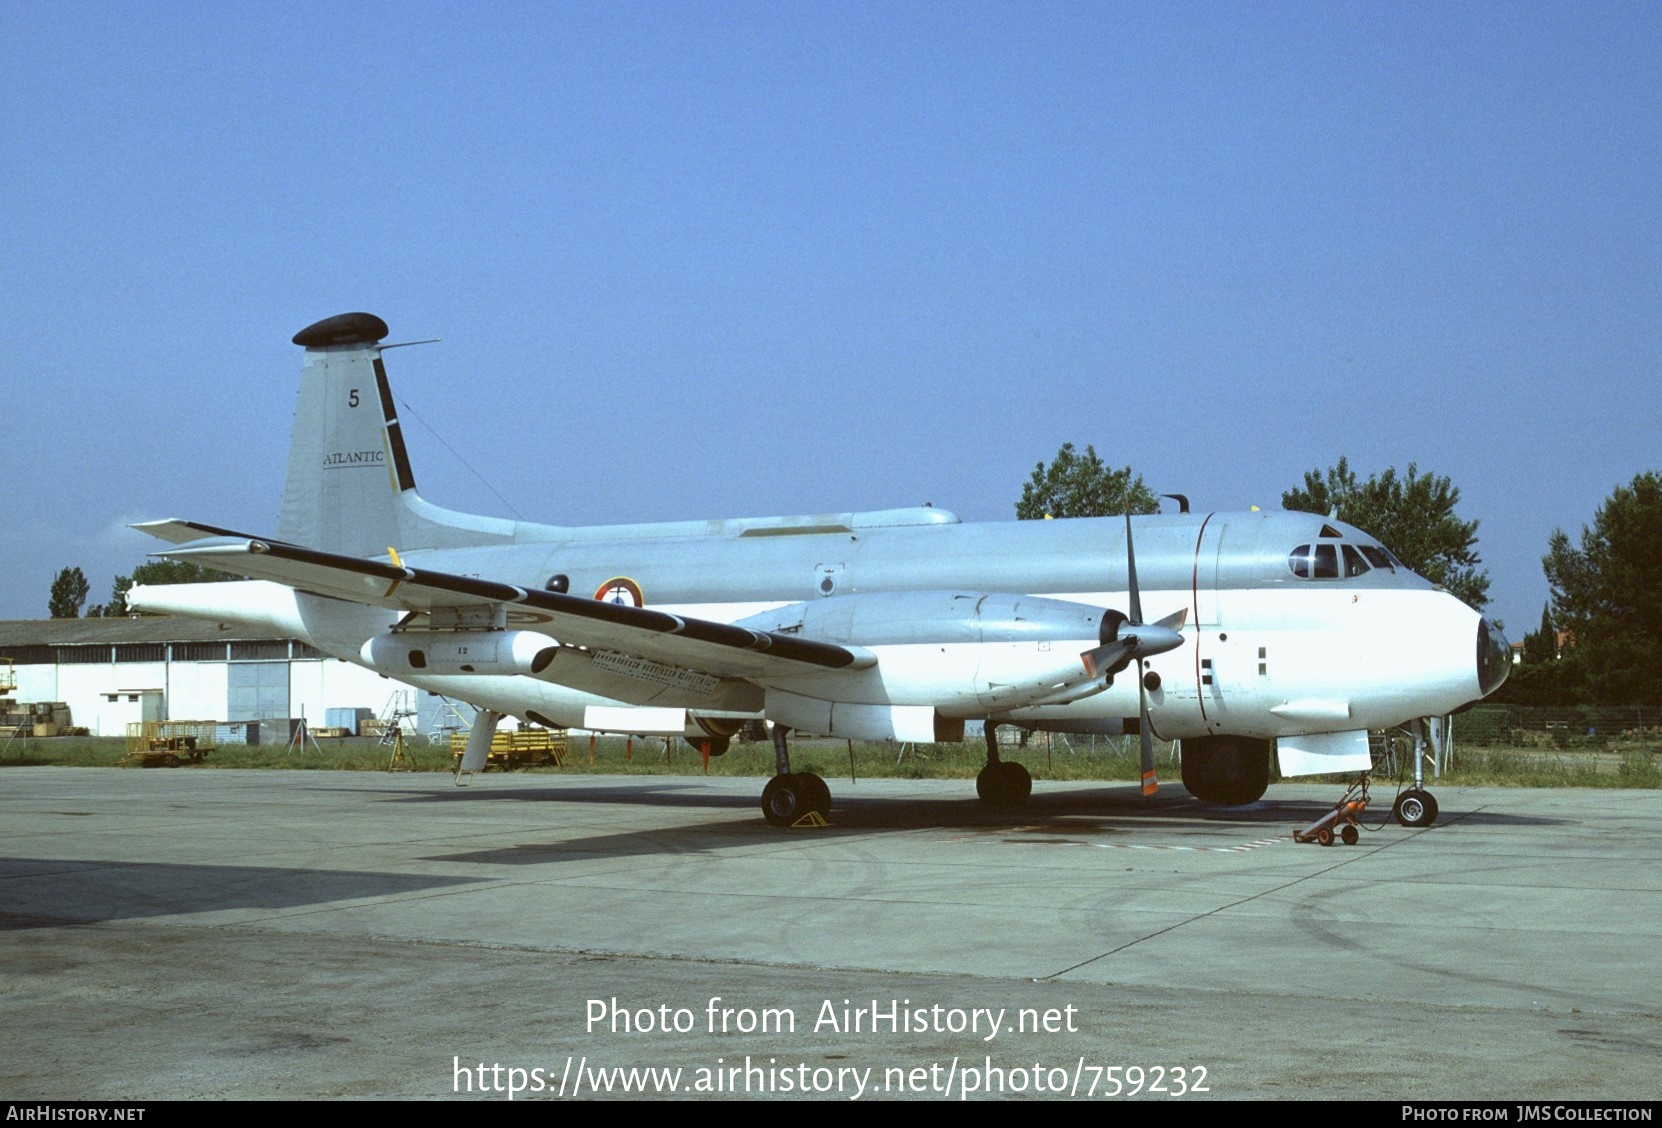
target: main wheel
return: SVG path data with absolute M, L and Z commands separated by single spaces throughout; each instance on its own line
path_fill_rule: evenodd
M 1181 767 L 1182 783 L 1191 795 L 1205 803 L 1227 806 L 1241 806 L 1255 802 L 1263 796 L 1270 781 L 1269 742 L 1260 740 L 1225 736 L 1184 739 Z
M 984 767 L 977 775 L 977 793 L 982 802 L 995 806 L 1018 806 L 1026 802 L 1031 793 L 1032 782 L 1030 774 L 1020 763 L 1002 761 Z
M 765 819 L 774 826 L 791 826 L 809 809 L 806 791 L 798 774 L 788 773 L 772 777 L 765 786 L 761 798 L 761 806 Z
M 1031 775 L 1022 764 L 1014 762 L 1003 762 L 1002 767 L 1005 780 L 1005 803 L 1012 806 L 1025 804 L 1031 795 L 1032 781 Z
M 828 817 L 831 799 L 829 787 L 823 778 L 812 772 L 795 773 L 802 785 L 806 798 L 806 809 L 815 811 L 822 817 Z
M 1416 788 L 1407 791 L 1398 796 L 1393 807 L 1393 815 L 1400 824 L 1407 827 L 1420 827 L 1432 825 L 1437 815 L 1438 809 L 1435 799 L 1428 792 Z
M 979 771 L 976 780 L 977 795 L 981 802 L 991 805 L 998 805 L 1002 802 L 1000 788 L 1002 774 L 998 769 L 1001 765 L 988 764 Z

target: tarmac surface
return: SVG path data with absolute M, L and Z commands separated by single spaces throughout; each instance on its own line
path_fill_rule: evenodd
M 14 767 L 0 772 L 0 1095 L 12 1099 L 373 1098 L 539 1099 L 610 1096 L 820 1096 L 829 1099 L 1131 1097 L 1142 1099 L 1653 1100 L 1662 1053 L 1662 792 L 1435 787 L 1443 812 L 1433 828 L 1378 827 L 1351 848 L 1295 844 L 1289 835 L 1332 807 L 1340 787 L 1275 784 L 1266 801 L 1238 811 L 1204 807 L 1171 784 L 1147 802 L 1128 784 L 1037 783 L 1030 807 L 1004 815 L 979 806 L 970 781 L 834 780 L 830 828 L 775 830 L 758 815 L 759 778 L 484 776 L 462 789 L 441 774 Z M 1392 790 L 1376 787 L 1369 828 L 1386 820 Z

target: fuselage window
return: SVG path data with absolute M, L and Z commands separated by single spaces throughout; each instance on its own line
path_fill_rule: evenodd
M 1296 577 L 1305 579 L 1309 578 L 1309 554 L 1311 546 L 1307 544 L 1296 547 L 1289 555 L 1289 566 L 1292 572 Z
M 1353 546 L 1345 543 L 1342 547 L 1344 566 L 1344 574 L 1347 578 L 1361 575 L 1369 571 L 1369 565 L 1360 552 Z

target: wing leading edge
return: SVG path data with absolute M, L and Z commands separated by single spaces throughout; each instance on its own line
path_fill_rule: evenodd
M 404 565 L 324 552 L 278 541 L 234 534 L 197 539 L 157 554 L 252 578 L 272 581 L 317 595 L 407 612 L 423 613 L 499 604 L 517 625 L 539 625 L 563 644 L 632 655 L 719 676 L 749 678 L 864 669 L 875 664 L 875 656 L 863 649 L 607 602 Z

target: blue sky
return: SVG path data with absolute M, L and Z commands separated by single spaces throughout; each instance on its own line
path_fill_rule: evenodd
M 1653 4 L 100 4 L 1 4 L 0 341 L 8 431 L 0 478 L 11 519 L 0 537 L 0 618 L 43 616 L 52 575 L 79 564 L 99 599 L 154 546 L 126 523 L 172 515 L 257 531 L 273 529 L 300 357 L 289 336 L 319 317 L 362 308 L 386 318 L 395 340 L 444 339 L 388 355 L 423 493 L 440 504 L 564 524 L 934 505 L 978 521 L 1008 519 L 1029 471 L 1070 440 L 1209 510 L 1279 505 L 1280 493 L 1345 455 L 1363 475 L 1413 463 L 1454 480 L 1513 638 L 1534 626 L 1548 592 L 1539 563 L 1553 528 L 1579 531 L 1614 487 L 1662 464 L 1657 431 L 1662 374 L 1662 9 Z

